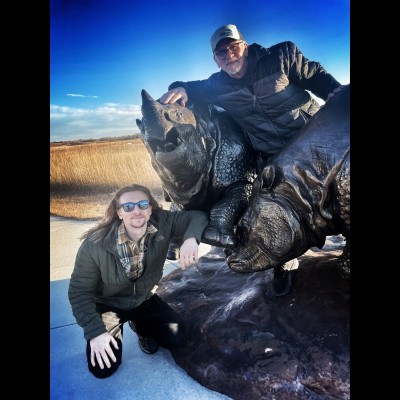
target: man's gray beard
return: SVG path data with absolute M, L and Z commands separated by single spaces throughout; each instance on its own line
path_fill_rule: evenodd
M 237 74 L 241 69 L 241 65 L 239 63 L 235 63 L 235 64 L 230 66 L 230 70 L 231 74 Z

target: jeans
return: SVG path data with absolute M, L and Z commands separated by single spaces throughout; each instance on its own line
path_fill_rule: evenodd
M 117 350 L 111 345 L 114 353 L 117 359 L 115 363 L 110 359 L 111 365 L 109 369 L 104 364 L 104 370 L 99 367 L 95 357 L 95 366 L 93 367 L 90 360 L 90 341 L 87 341 L 86 352 L 88 367 L 89 371 L 97 378 L 106 378 L 110 376 L 117 370 L 121 363 L 122 359 L 123 324 L 128 321 L 132 321 L 136 332 L 140 336 L 151 337 L 161 346 L 168 349 L 182 346 L 186 343 L 187 337 L 186 328 L 182 319 L 173 309 L 156 294 L 155 294 L 137 307 L 130 310 L 122 310 L 113 308 L 103 304 L 97 304 L 96 309 L 101 315 L 107 330 L 117 341 L 119 349 Z

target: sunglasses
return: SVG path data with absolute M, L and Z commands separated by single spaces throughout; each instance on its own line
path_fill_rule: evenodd
M 132 212 L 137 204 L 140 210 L 145 210 L 149 207 L 150 203 L 150 201 L 148 200 L 141 200 L 141 201 L 134 203 L 136 202 L 129 202 L 121 204 L 118 208 L 124 208 L 122 209 L 126 212 Z
M 227 56 L 228 51 L 230 51 L 232 53 L 236 54 L 238 53 L 240 48 L 239 44 L 243 42 L 244 41 L 238 41 L 240 42 L 235 42 L 231 44 L 226 48 L 224 49 L 215 50 L 214 55 L 219 58 L 218 59 L 222 60 L 226 58 Z

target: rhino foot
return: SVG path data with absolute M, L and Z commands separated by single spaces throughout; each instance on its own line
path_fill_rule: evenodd
M 236 240 L 235 236 L 233 232 L 231 234 L 227 233 L 223 234 L 219 232 L 215 228 L 207 227 L 203 233 L 202 242 L 208 244 L 219 247 L 229 248 L 233 248 L 236 244 Z

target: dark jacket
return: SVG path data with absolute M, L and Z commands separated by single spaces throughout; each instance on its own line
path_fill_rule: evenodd
M 250 45 L 248 49 L 248 65 L 245 76 L 239 79 L 231 78 L 226 72 L 222 71 L 212 74 L 208 79 L 188 82 L 175 82 L 170 85 L 169 89 L 181 86 L 186 89 L 189 100 L 188 104 L 194 102 L 213 104 L 225 109 L 229 114 L 242 128 L 247 139 L 255 150 L 269 156 L 276 154 L 288 141 L 310 118 L 319 109 L 319 105 L 306 90 L 310 91 L 316 96 L 326 100 L 329 93 L 340 85 L 319 63 L 307 60 L 293 42 L 282 42 L 267 49 L 257 44 Z
M 89 238 L 84 241 L 79 248 L 70 281 L 68 295 L 73 314 L 77 322 L 84 330 L 84 335 L 87 341 L 107 331 L 101 317 L 96 311 L 96 302 L 105 304 L 119 309 L 128 310 L 138 306 L 148 297 L 163 275 L 163 269 L 170 241 L 174 238 L 183 241 L 190 237 L 195 237 L 200 244 L 203 231 L 208 223 L 208 215 L 200 211 L 173 211 L 162 210 L 151 215 L 150 222 L 159 230 L 155 233 L 149 233 L 145 240 L 144 273 L 134 282 L 129 280 L 124 269 L 119 260 L 116 245 L 117 232 L 120 220 L 116 221 L 110 232 L 104 240 L 96 243 Z

